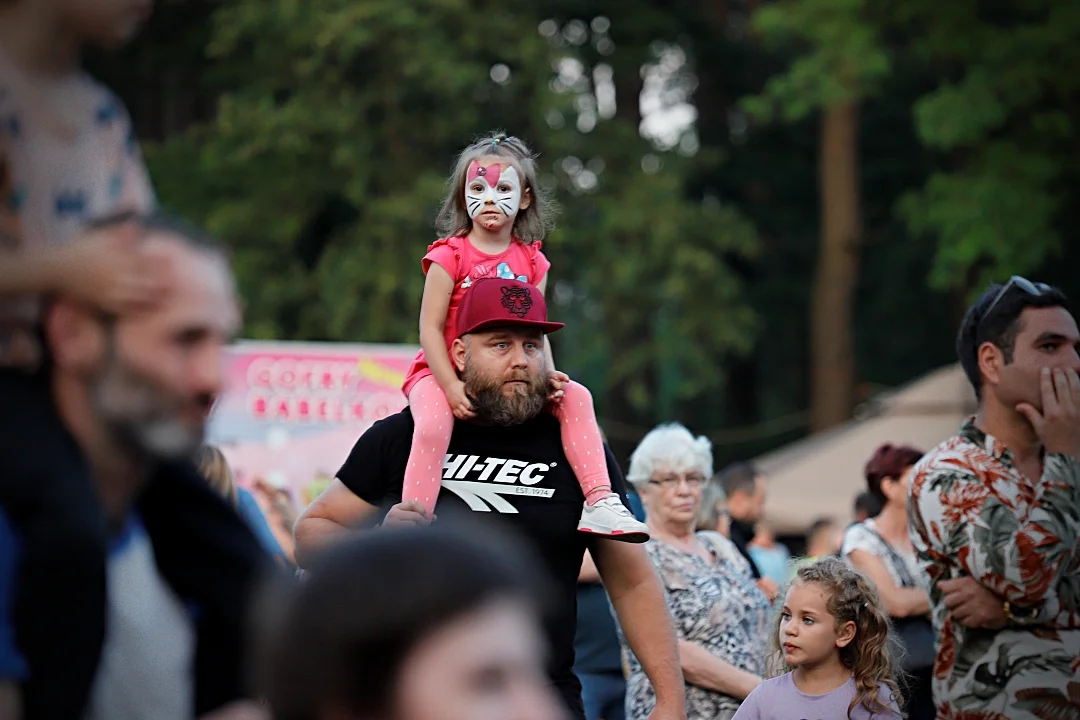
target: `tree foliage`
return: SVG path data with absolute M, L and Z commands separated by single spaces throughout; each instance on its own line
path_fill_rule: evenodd
M 684 180 L 699 161 L 640 136 L 637 101 L 642 65 L 660 61 L 651 46 L 657 25 L 643 26 L 640 15 L 599 16 L 609 3 L 537 6 L 522 2 L 355 0 L 236 0 L 212 12 L 206 53 L 212 66 L 230 69 L 211 118 L 147 150 L 162 201 L 203 221 L 233 245 L 247 312 L 247 335 L 263 338 L 415 343 L 423 281 L 419 260 L 435 236 L 431 224 L 455 153 L 477 135 L 500 127 L 527 140 L 540 154 L 541 184 L 553 191 L 562 210 L 558 229 L 544 244 L 554 264 L 550 283 L 553 313 L 571 320 L 571 328 L 555 346 L 559 364 L 591 385 L 602 407 L 633 422 L 651 423 L 677 402 L 718 388 L 717 364 L 752 347 L 755 315 L 740 296 L 741 281 L 728 268 L 727 258 L 752 256 L 758 247 L 754 229 L 734 205 L 714 196 L 688 196 Z
M 879 26 L 868 19 L 876 4 L 867 0 L 781 0 L 762 7 L 753 18 L 754 27 L 767 43 L 775 47 L 793 47 L 798 50 L 786 71 L 769 78 L 760 95 L 745 98 L 744 107 L 758 118 L 770 119 L 777 114 L 787 121 L 800 120 L 813 110 L 858 103 L 875 92 L 890 69 L 890 58 L 881 45 Z
M 1080 59 L 1080 5 L 1069 0 L 1049 0 L 982 3 L 972 0 L 935 4 L 924 0 L 905 4 L 895 23 L 910 41 L 910 51 L 943 79 L 939 86 L 919 99 L 914 108 L 914 121 L 923 144 L 941 153 L 947 162 L 922 187 L 906 196 L 900 209 L 914 231 L 934 234 L 939 240 L 932 282 L 939 287 L 961 286 L 971 270 L 980 281 L 1035 270 L 1060 251 L 1062 236 L 1060 208 L 1075 199 L 1075 186 L 1062 183 L 1075 163 L 1077 103 L 1080 98 L 1080 80 L 1070 70 Z
M 965 0 L 945 3 L 928 0 L 886 4 L 849 0 L 780 0 L 761 8 L 754 24 L 767 39 L 803 45 L 786 72 L 770 80 L 761 95 L 747 99 L 746 107 L 764 118 L 778 105 L 786 118 L 797 118 L 813 107 L 875 91 L 897 65 L 917 65 L 937 81 L 913 102 L 912 120 L 922 145 L 938 154 L 939 164 L 922 185 L 904 194 L 896 209 L 912 233 L 933 236 L 937 245 L 929 282 L 940 289 L 964 288 L 1014 273 L 1034 271 L 1061 250 L 1061 207 L 1073 199 L 1073 187 L 1062 187 L 1076 146 L 1075 123 L 1080 80 L 1068 70 L 1080 59 L 1080 6 L 1070 0 L 1005 0 L 993 3 Z
M 422 281 L 418 260 L 434 237 L 432 222 L 454 154 L 475 135 L 500 127 L 526 139 L 539 151 L 543 180 L 562 206 L 558 230 L 544 243 L 553 265 L 552 313 L 570 324 L 555 339 L 557 364 L 592 387 L 611 437 L 622 454 L 655 422 L 678 420 L 717 439 L 717 463 L 754 454 L 800 434 L 810 393 L 807 321 L 821 219 L 815 187 L 817 132 L 811 109 L 860 98 L 863 243 L 855 320 L 856 381 L 868 392 L 947 362 L 962 295 L 987 276 L 1026 272 L 1074 283 L 1067 232 L 1080 218 L 1075 157 L 1077 5 L 1069 0 L 868 3 L 863 0 L 536 0 L 306 0 L 191 0 L 162 4 L 146 33 L 121 56 L 95 60 L 93 69 L 122 94 L 135 116 L 161 199 L 225 237 L 234 247 L 251 337 L 414 343 Z M 655 120 L 681 108 L 692 119 L 662 123 Z M 786 120 L 763 126 L 758 116 Z

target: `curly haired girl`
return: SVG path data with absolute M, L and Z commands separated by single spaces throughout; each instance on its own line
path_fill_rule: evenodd
M 789 587 L 771 637 L 768 663 L 771 679 L 764 681 L 750 694 L 734 716 L 734 720 L 787 720 L 791 718 L 847 718 L 851 720 L 902 720 L 899 708 L 901 700 L 889 651 L 889 621 L 871 581 L 840 559 L 829 557 L 802 567 Z

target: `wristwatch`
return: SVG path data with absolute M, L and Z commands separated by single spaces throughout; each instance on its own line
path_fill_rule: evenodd
M 1036 606 L 1029 608 L 1017 608 L 1011 605 L 1010 601 L 1005 600 L 1003 604 L 1003 610 L 1008 622 L 1019 625 L 1030 625 L 1036 623 L 1042 607 Z

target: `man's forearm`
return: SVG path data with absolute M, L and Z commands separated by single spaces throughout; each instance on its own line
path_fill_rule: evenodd
M 306 518 L 302 517 L 294 527 L 295 547 L 295 559 L 298 566 L 304 568 L 317 556 L 319 552 L 350 536 L 353 531 L 349 528 L 331 520 L 316 517 Z
M 658 703 L 684 705 L 685 701 L 685 690 L 675 634 L 668 609 L 658 580 L 653 575 L 624 590 L 615 590 L 609 587 L 610 596 L 629 646 L 641 664 L 655 691 Z

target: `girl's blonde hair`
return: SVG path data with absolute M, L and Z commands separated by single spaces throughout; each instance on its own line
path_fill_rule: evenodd
M 512 163 L 522 178 L 522 198 L 528 192 L 531 202 L 529 206 L 519 211 L 515 219 L 512 231 L 514 237 L 526 243 L 543 240 L 553 228 L 554 204 L 547 193 L 538 186 L 535 156 L 522 140 L 499 132 L 474 141 L 458 156 L 453 173 L 447 184 L 447 193 L 436 220 L 436 228 L 441 235 L 447 237 L 464 235 L 472 230 L 473 224 L 465 206 L 464 191 L 467 172 L 471 162 L 483 157 L 494 157 Z
M 196 458 L 196 462 L 200 472 L 212 488 L 234 506 L 238 505 L 238 493 L 230 466 L 219 448 L 210 444 L 201 446 Z
M 898 707 L 902 704 L 902 696 L 895 680 L 894 660 L 889 649 L 889 621 L 872 581 L 839 558 L 828 557 L 799 568 L 792 583 L 815 584 L 825 596 L 827 610 L 835 619 L 838 626 L 850 621 L 855 624 L 856 634 L 850 643 L 838 651 L 842 665 L 851 671 L 856 685 L 856 695 L 849 706 L 848 715 L 860 704 L 871 714 L 888 712 L 890 708 L 884 706 L 879 698 L 880 688 L 887 687 Z M 782 611 L 777 613 L 772 629 L 767 664 L 770 677 L 782 675 L 794 669 L 785 662 L 779 639 Z

